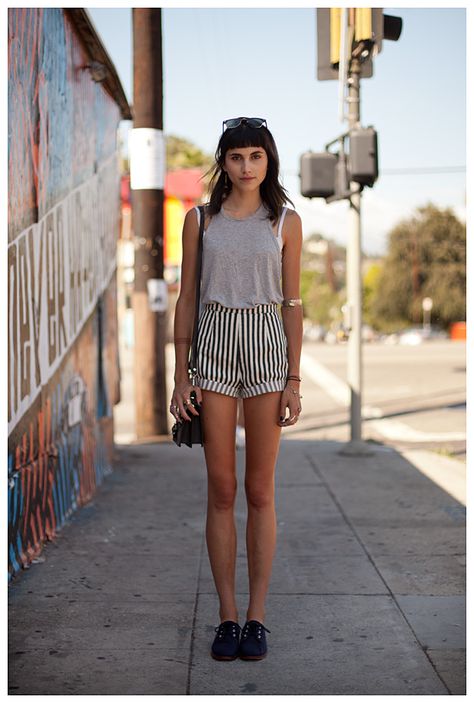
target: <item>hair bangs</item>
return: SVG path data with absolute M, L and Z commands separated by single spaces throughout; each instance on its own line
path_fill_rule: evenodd
M 220 155 L 223 160 L 225 158 L 225 154 L 229 149 L 253 147 L 259 147 L 268 150 L 269 144 L 269 137 L 265 127 L 257 128 L 253 128 L 246 125 L 242 125 L 237 128 L 226 129 L 220 140 Z
M 215 154 L 215 162 L 206 175 L 211 174 L 208 188 L 210 196 L 208 210 L 211 217 L 220 211 L 222 204 L 229 195 L 232 188 L 227 181 L 224 169 L 225 157 L 229 150 L 253 147 L 264 149 L 267 155 L 268 161 L 267 173 L 265 179 L 260 186 L 260 192 L 261 198 L 269 213 L 269 219 L 274 223 L 279 219 L 285 201 L 294 206 L 279 179 L 279 158 L 277 148 L 271 132 L 264 126 L 257 128 L 242 124 L 235 128 L 227 128 L 220 137 Z

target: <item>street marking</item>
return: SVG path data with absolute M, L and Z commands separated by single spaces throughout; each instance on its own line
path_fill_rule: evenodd
M 465 432 L 421 432 L 400 421 L 389 418 L 383 418 L 383 411 L 375 406 L 362 406 L 362 417 L 366 423 L 372 425 L 376 431 L 388 439 L 393 440 L 401 440 L 409 442 L 465 441 L 466 437 Z M 301 357 L 301 363 L 305 376 L 309 378 L 339 405 L 350 408 L 350 390 L 348 385 L 321 363 L 306 353 L 302 352 Z
M 384 418 L 379 420 L 370 420 L 366 422 L 374 428 L 374 429 L 389 439 L 394 440 L 401 440 L 411 442 L 431 442 L 454 441 L 463 441 L 467 438 L 464 432 L 425 432 L 417 430 L 400 421 L 389 418 Z
M 334 401 L 343 406 L 349 406 L 350 402 L 350 391 L 347 383 L 343 381 L 332 372 L 315 359 L 302 351 L 301 358 L 301 364 L 306 376 L 310 377 L 312 381 L 323 389 Z

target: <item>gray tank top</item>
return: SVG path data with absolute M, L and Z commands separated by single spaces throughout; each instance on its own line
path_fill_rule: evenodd
M 250 308 L 260 304 L 276 303 L 281 304 L 283 297 L 281 283 L 282 263 L 281 259 L 283 245 L 281 231 L 287 208 L 283 208 L 279 223 L 277 236 L 273 231 L 266 207 L 262 204 L 258 210 L 250 216 L 243 219 L 236 219 L 223 212 L 223 208 L 211 218 L 208 228 L 204 231 L 201 288 L 201 302 L 200 309 L 209 302 L 217 302 L 227 307 L 236 308 Z M 200 219 L 200 212 L 196 207 L 198 223 Z

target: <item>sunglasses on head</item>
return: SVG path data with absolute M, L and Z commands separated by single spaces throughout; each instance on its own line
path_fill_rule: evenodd
M 263 126 L 267 126 L 266 120 L 264 118 L 252 117 L 239 117 L 237 118 L 233 118 L 223 121 L 223 133 L 227 129 L 235 128 L 241 125 L 247 125 L 253 128 L 260 128 Z

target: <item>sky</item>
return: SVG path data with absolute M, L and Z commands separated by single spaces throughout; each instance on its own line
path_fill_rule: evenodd
M 166 8 L 162 9 L 164 106 L 164 132 L 191 140 L 206 152 L 214 153 L 224 119 L 241 115 L 265 117 L 279 149 L 282 181 L 303 220 L 304 236 L 317 232 L 345 245 L 348 237 L 349 207 L 347 200 L 328 204 L 323 199 L 305 199 L 299 192 L 299 158 L 307 150 L 323 152 L 327 143 L 346 131 L 347 123 L 339 121 L 338 82 L 317 80 L 316 13 L 315 8 Z M 464 8 L 402 8 L 384 8 L 384 13 L 403 18 L 402 34 L 397 42 L 385 40 L 380 54 L 374 58 L 374 76 L 361 80 L 361 125 L 374 127 L 378 134 L 380 176 L 374 187 L 363 190 L 361 215 L 363 252 L 372 256 L 386 253 L 388 233 L 401 220 L 414 216 L 417 208 L 431 202 L 440 207 L 451 207 L 463 221 L 466 216 L 466 12 Z M 117 69 L 130 103 L 132 99 L 132 8 L 101 8 L 87 8 L 94 24 Z

